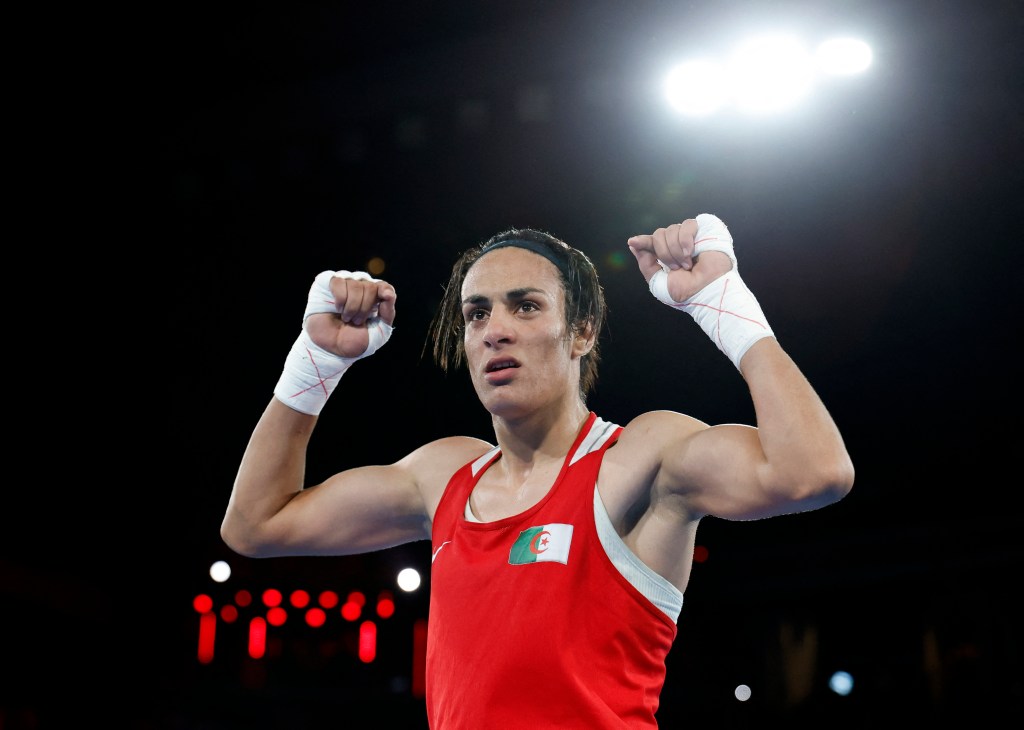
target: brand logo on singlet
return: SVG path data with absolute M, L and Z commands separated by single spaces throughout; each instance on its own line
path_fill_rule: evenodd
M 521 532 L 510 549 L 509 564 L 514 565 L 522 565 L 543 562 L 559 562 L 567 565 L 574 525 L 557 523 L 531 527 Z
M 452 541 L 449 540 L 444 542 L 438 547 L 434 550 L 432 554 L 432 558 L 431 562 L 433 563 L 442 549 Z

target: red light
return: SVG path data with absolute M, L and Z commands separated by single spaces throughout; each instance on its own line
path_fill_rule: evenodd
M 254 659 L 259 659 L 263 657 L 266 651 L 266 622 L 260 617 L 254 617 L 250 623 L 248 649 L 250 657 Z
M 246 607 L 250 605 L 252 601 L 252 597 L 250 592 L 246 590 L 239 590 L 235 596 L 235 602 L 240 607 Z
M 378 599 L 377 608 L 377 612 L 379 617 L 384 619 L 389 618 L 395 613 L 395 605 L 393 600 L 389 597 L 383 597 Z
M 265 606 L 272 607 L 279 606 L 282 601 L 282 596 L 281 592 L 275 589 L 266 589 L 262 595 L 262 599 Z
M 707 548 L 701 545 L 697 545 L 694 549 L 693 558 L 694 562 L 699 563 L 703 563 L 708 559 L 709 553 Z
M 310 626 L 315 628 L 323 625 L 326 620 L 326 614 L 322 609 L 315 607 L 308 609 L 305 616 L 306 623 Z
M 201 614 L 205 614 L 212 610 L 213 606 L 213 601 L 210 596 L 203 594 L 198 594 L 193 600 L 193 606 L 196 611 Z
M 237 620 L 239 613 L 236 607 L 230 604 L 222 607 L 220 613 L 221 619 L 226 623 L 233 623 Z
M 374 623 L 370 621 L 365 621 L 360 625 L 359 640 L 359 648 L 358 652 L 360 660 L 365 663 L 370 663 L 375 659 L 376 653 L 376 627 Z
M 365 606 L 366 600 L 365 595 L 358 591 L 354 591 L 348 594 L 348 601 L 356 604 L 361 607 Z
M 200 625 L 197 658 L 201 664 L 208 664 L 213 661 L 216 629 L 216 614 L 207 612 L 200 615 Z
M 290 599 L 291 605 L 296 608 L 305 608 L 310 602 L 310 594 L 304 590 L 296 590 L 291 593 Z
M 325 609 L 329 610 L 332 609 L 338 605 L 340 599 L 337 593 L 330 590 L 326 590 L 321 593 L 318 600 L 320 606 Z
M 414 623 L 413 632 L 413 652 L 412 685 L 411 689 L 413 696 L 420 698 L 425 697 L 425 676 L 427 633 L 427 620 L 419 619 Z
M 281 626 L 287 621 L 287 613 L 283 607 L 276 606 L 269 609 L 267 613 L 267 622 L 274 626 Z
M 349 621 L 355 621 L 360 617 L 362 609 L 360 605 L 351 601 L 347 601 L 341 608 L 341 613 L 342 617 Z

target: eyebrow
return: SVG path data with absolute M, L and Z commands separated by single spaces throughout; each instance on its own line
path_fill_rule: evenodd
M 545 290 L 534 287 L 523 287 L 507 291 L 505 295 L 506 299 L 514 301 L 522 299 L 530 294 L 535 293 L 548 294 Z M 477 294 L 471 295 L 462 301 L 462 305 L 471 304 L 478 304 L 491 301 L 484 295 Z

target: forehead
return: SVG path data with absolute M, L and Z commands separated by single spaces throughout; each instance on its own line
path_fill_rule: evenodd
M 510 246 L 489 252 L 477 260 L 467 272 L 462 285 L 462 296 L 486 296 L 492 298 L 503 292 L 525 288 L 538 288 L 552 295 L 561 294 L 562 286 L 559 270 L 544 257 L 527 249 Z

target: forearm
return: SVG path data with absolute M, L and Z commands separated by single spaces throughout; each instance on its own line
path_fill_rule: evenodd
M 299 412 L 285 405 L 275 396 L 266 408 L 253 431 L 242 458 L 236 477 L 221 528 L 221 535 L 227 545 L 242 555 L 258 556 L 264 548 L 273 518 L 303 489 L 305 473 L 306 452 L 317 417 Z
M 221 537 L 233 550 L 249 556 L 278 555 L 297 550 L 317 550 L 330 543 L 334 530 L 332 523 L 319 519 L 324 499 L 309 500 L 314 490 L 305 490 L 306 451 L 319 414 L 347 370 L 355 362 L 371 355 L 390 338 L 396 294 L 392 286 L 363 272 L 325 270 L 318 274 L 309 290 L 301 331 L 289 352 L 271 400 L 254 429 L 240 464 L 221 528 Z
M 764 454 L 762 473 L 765 488 L 812 507 L 837 501 L 848 493 L 853 484 L 854 468 L 839 430 L 827 408 L 802 372 L 774 338 L 765 338 L 755 343 L 740 361 L 740 371 L 749 387 L 756 415 L 757 434 Z

